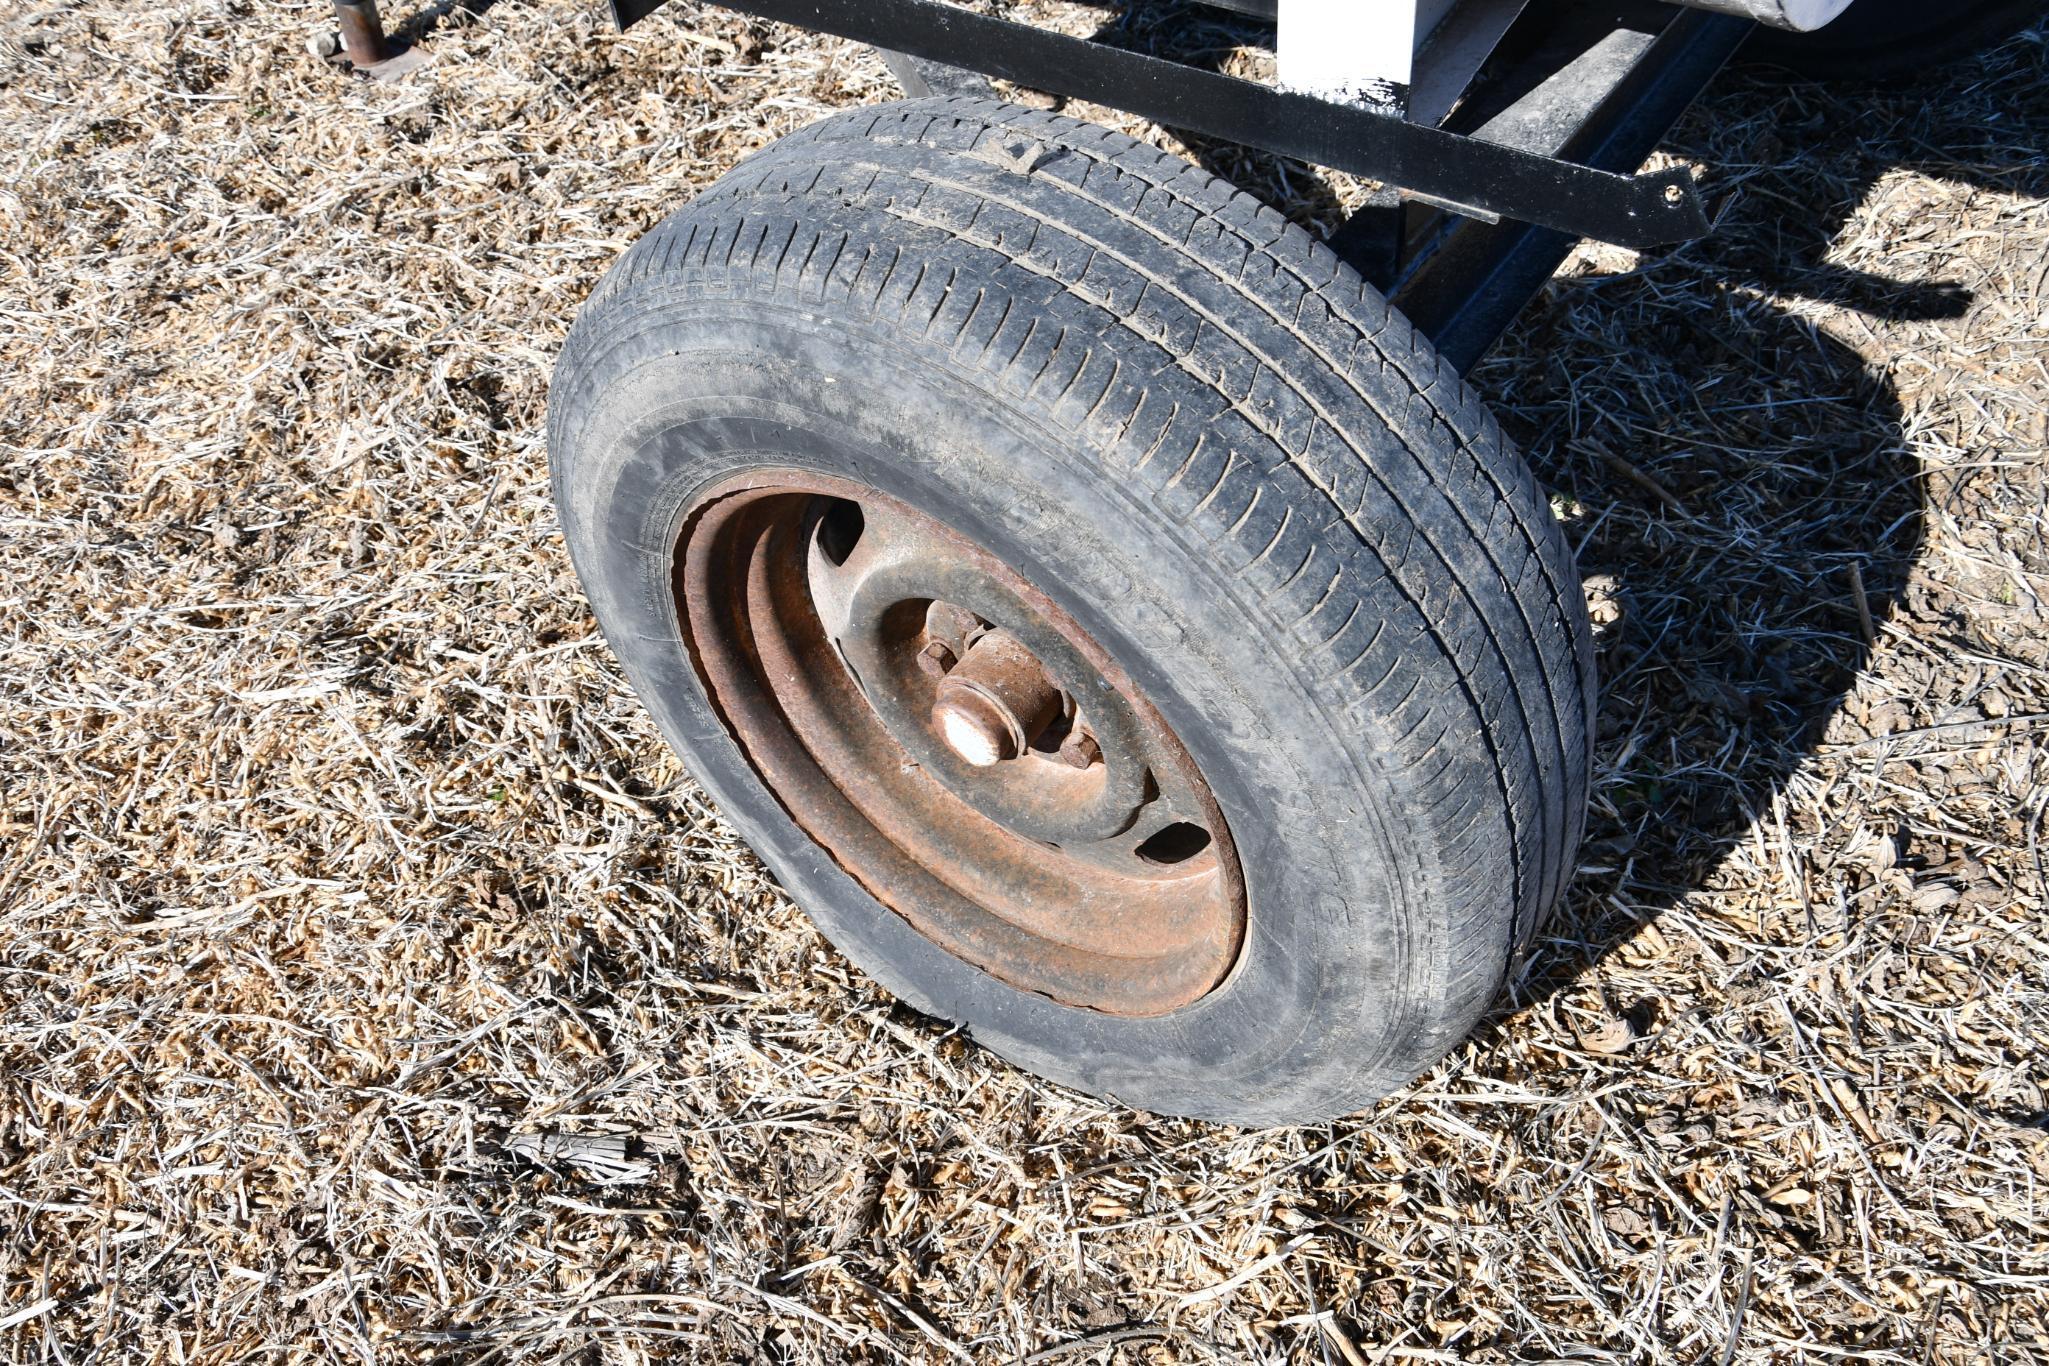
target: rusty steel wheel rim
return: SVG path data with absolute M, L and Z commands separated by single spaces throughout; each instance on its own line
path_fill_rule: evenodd
M 674 588 L 684 641 L 714 708 L 782 809 L 874 897 L 934 944 L 1013 986 L 1070 1005 L 1126 1016 L 1158 1015 L 1198 1001 L 1228 976 L 1244 938 L 1245 896 L 1233 844 L 1210 789 L 1180 740 L 1117 663 L 1057 605 L 984 549 L 900 501 L 845 480 L 790 469 L 736 477 L 708 490 L 686 510 L 674 557 Z

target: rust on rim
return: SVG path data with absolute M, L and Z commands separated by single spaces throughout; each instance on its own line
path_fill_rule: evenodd
M 769 790 L 800 827 L 875 898 L 938 946 L 1015 987 L 1071 1005 L 1127 1016 L 1159 1015 L 1199 1000 L 1227 976 L 1244 941 L 1245 895 L 1233 844 L 1211 792 L 1177 736 L 1107 653 L 1052 601 L 979 546 L 901 502 L 849 481 L 788 469 L 753 473 L 712 487 L 686 511 L 674 559 L 674 588 L 684 640 L 716 710 Z

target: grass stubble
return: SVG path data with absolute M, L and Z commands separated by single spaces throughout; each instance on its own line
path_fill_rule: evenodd
M 1552 490 L 1586 573 L 1605 677 L 1594 815 L 1581 876 L 1511 1002 L 1414 1087 L 1341 1124 L 1255 1133 L 1144 1117 L 1037 1082 L 893 1003 L 825 945 L 711 808 L 628 694 L 573 582 L 549 502 L 541 433 L 548 367 L 580 299 L 635 237 L 753 149 L 832 110 L 894 95 L 878 61 L 856 46 L 680 2 L 621 37 L 595 4 L 541 0 L 386 15 L 424 35 L 433 65 L 391 86 L 356 80 L 306 54 L 322 5 L 88 1 L 13 9 L 0 22 L 0 1357 L 16 1362 L 849 1360 L 1838 1362 L 2023 1361 L 2049 1355 L 2049 1126 L 2044 865 L 2049 679 L 2044 459 L 2049 325 L 2049 63 L 2040 33 L 1904 87 L 1789 88 L 1730 72 L 1669 142 L 1727 202 L 1716 237 L 1660 257 L 1583 247 L 1475 377 Z M 1322 229 L 1359 186 L 1131 123 Z M 1186 11 L 1119 32 L 1257 71 L 1229 27 Z M 1104 13 L 1049 2 L 1039 17 L 1089 29 Z

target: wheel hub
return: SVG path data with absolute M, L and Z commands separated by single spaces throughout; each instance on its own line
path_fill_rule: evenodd
M 760 777 L 795 821 L 878 900 L 940 946 L 1021 989 L 1113 1014 L 1155 1015 L 1199 999 L 1226 976 L 1243 939 L 1244 897 L 1235 851 L 1207 783 L 1154 706 L 1064 610 L 979 546 L 898 501 L 845 481 L 791 471 L 752 476 L 709 491 L 687 514 L 676 557 L 676 593 L 685 638 L 715 704 Z

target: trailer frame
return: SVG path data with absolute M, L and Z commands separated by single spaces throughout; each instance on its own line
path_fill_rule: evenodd
M 1748 18 L 1645 0 L 1457 0 L 1418 25 L 1406 83 L 1384 87 L 1376 100 L 1347 101 L 1263 84 L 930 0 L 720 0 L 727 8 L 875 45 L 907 84 L 922 77 L 943 94 L 986 88 L 989 79 L 1099 104 L 1182 130 L 1364 177 L 1383 187 L 1328 240 L 1463 371 L 1484 355 L 1581 237 L 1647 251 L 1705 236 L 1712 219 L 1690 168 L 1636 169 L 1756 25 Z M 622 29 L 653 13 L 665 0 L 610 0 Z M 1297 3 L 1289 0 L 1279 10 L 1283 32 Z

